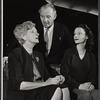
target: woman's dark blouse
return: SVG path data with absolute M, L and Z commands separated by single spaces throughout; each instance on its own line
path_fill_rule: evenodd
M 67 50 L 66 51 L 62 60 L 61 65 L 61 74 L 65 76 L 66 79 L 65 83 L 69 85 L 69 86 L 74 88 L 78 88 L 81 83 L 88 82 L 92 82 L 93 85 L 95 85 L 97 80 L 96 81 L 97 77 L 97 68 L 95 56 L 93 53 L 87 52 L 86 53 L 83 59 L 80 59 L 78 53 L 77 49 L 76 48 L 72 48 Z
M 32 82 L 33 80 L 34 75 L 33 72 L 32 56 L 28 54 L 28 52 L 21 46 L 17 48 L 10 53 L 8 59 L 9 64 L 8 65 L 9 71 L 8 92 L 8 98 L 10 98 L 10 99 L 7 100 L 12 100 L 11 98 L 15 98 L 13 100 L 23 100 L 23 99 L 25 95 L 25 91 L 21 91 L 20 89 L 20 85 L 22 81 Z M 40 53 L 36 51 L 33 52 L 35 62 L 36 62 L 37 67 L 39 72 L 41 76 L 44 81 L 48 79 L 50 76 L 47 71 L 45 65 L 43 58 L 41 54 L 42 53 Z

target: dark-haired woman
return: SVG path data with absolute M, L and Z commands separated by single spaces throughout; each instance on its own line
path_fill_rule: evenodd
M 67 49 L 61 63 L 61 74 L 65 76 L 65 83 L 68 84 L 71 89 L 71 93 L 72 92 L 77 96 L 77 100 L 98 100 L 98 91 L 99 90 L 95 89 L 97 80 L 97 68 L 95 55 L 91 52 L 92 47 L 94 43 L 93 37 L 94 38 L 93 34 L 88 26 L 84 24 L 83 24 L 79 25 L 79 26 L 75 28 L 74 33 L 74 40 L 76 45 L 77 46 L 68 50 Z

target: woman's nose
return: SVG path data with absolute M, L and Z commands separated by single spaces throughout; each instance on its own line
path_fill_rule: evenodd
M 36 35 L 39 36 L 39 33 L 37 31 Z
M 74 36 L 74 39 L 77 38 L 78 35 L 76 33 Z
M 75 37 L 79 36 L 77 35 L 79 34 L 74 34 Z

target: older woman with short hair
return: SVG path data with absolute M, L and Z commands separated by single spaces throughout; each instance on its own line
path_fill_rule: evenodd
M 17 48 L 10 52 L 8 59 L 9 76 L 8 93 L 8 99 L 6 100 L 62 100 L 62 91 L 58 85 L 58 84 L 62 84 L 64 81 L 64 77 L 61 75 L 57 76 L 53 78 L 50 78 L 50 76 L 45 66 L 45 64 L 42 56 L 41 53 L 37 52 L 38 51 L 33 50 L 34 46 L 40 41 L 38 39 L 39 35 L 35 27 L 35 25 L 34 23 L 30 21 L 26 21 L 21 24 L 16 26 L 14 30 L 14 34 L 16 38 L 20 44 L 21 46 Z

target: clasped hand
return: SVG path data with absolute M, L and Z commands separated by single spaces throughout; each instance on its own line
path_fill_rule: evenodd
M 91 82 L 85 82 L 87 83 L 80 84 L 79 89 L 90 91 L 94 89 L 95 88 L 94 85 L 91 84 Z
M 63 84 L 65 80 L 65 77 L 61 75 L 57 75 L 57 76 L 53 78 L 49 78 L 46 82 L 48 81 L 49 82 L 52 84 L 56 84 L 54 85 L 58 84 L 56 85 Z

